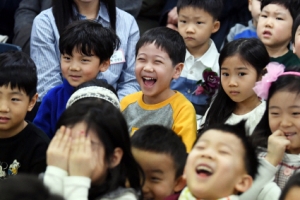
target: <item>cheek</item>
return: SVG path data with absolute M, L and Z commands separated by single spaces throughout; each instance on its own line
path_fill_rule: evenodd
M 270 113 L 269 115 L 269 126 L 272 133 L 279 129 L 279 120 L 274 118 L 270 116 Z

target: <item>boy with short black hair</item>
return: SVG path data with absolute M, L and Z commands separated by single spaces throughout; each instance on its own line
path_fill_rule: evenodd
M 145 199 L 161 200 L 176 192 L 180 192 L 184 187 L 186 183 L 182 177 L 187 155 L 185 146 L 181 140 L 171 129 L 158 125 L 149 125 L 141 128 L 135 132 L 131 139 L 132 148 L 132 152 L 135 159 L 143 169 L 145 176 L 145 182 L 143 186 L 143 195 Z
M 0 179 L 3 178 L 20 173 L 27 173 L 38 174 L 42 172 L 46 169 L 46 152 L 49 142 L 49 140 L 45 134 L 31 123 L 24 120 L 28 111 L 31 111 L 35 104 L 38 96 L 36 88 L 37 86 L 37 79 L 36 66 L 29 56 L 21 52 L 10 52 L 0 54 Z
M 281 63 L 287 67 L 296 65 L 300 64 L 299 58 L 289 49 L 289 45 L 292 39 L 292 30 L 293 22 L 297 15 L 300 4 L 298 1 L 292 0 L 262 0 L 261 5 L 261 13 L 258 21 L 257 32 L 259 38 L 265 45 L 270 57 L 270 61 Z
M 297 55 L 299 59 L 300 57 L 300 13 L 295 20 L 293 25 L 292 34 L 293 51 L 293 53 Z
M 212 97 L 218 88 L 219 82 L 214 83 L 210 83 L 210 79 L 206 75 L 207 71 L 209 70 L 213 72 L 215 76 L 218 76 L 219 70 L 219 66 L 218 62 L 219 54 L 214 42 L 210 38 L 212 33 L 214 33 L 218 31 L 220 27 L 220 23 L 218 20 L 222 10 L 223 4 L 223 0 L 178 0 L 177 6 L 178 18 L 178 31 L 185 41 L 186 47 L 186 54 L 184 63 L 184 67 L 180 76 L 177 80 L 172 80 L 171 88 L 180 92 L 192 103 L 196 111 L 197 117 L 197 121 L 200 122 L 201 116 L 204 115 L 211 97 Z M 207 88 L 203 85 L 209 86 Z
M 184 172 L 184 176 L 187 182 L 187 186 L 180 194 L 179 199 L 191 200 L 200 199 L 209 199 L 213 200 L 218 199 L 227 199 L 234 200 L 239 199 L 238 194 L 245 192 L 250 188 L 257 173 L 258 165 L 258 160 L 256 156 L 255 150 L 249 142 L 246 136 L 244 125 L 244 121 L 243 121 L 236 125 L 227 125 L 223 124 L 211 126 L 202 131 L 192 150 L 188 156 Z
M 164 27 L 160 27 L 151 29 L 144 33 L 136 45 L 136 63 L 135 74 L 142 91 L 124 97 L 121 102 L 121 110 L 126 120 L 131 134 L 139 128 L 145 125 L 158 124 L 165 126 L 171 129 L 182 138 L 188 152 L 190 151 L 196 138 L 196 118 L 195 111 L 192 104 L 179 92 L 175 91 L 170 88 L 171 80 L 179 77 L 183 67 L 183 63 L 185 55 L 185 45 L 183 39 L 177 31 Z
M 44 97 L 33 123 L 40 128 L 52 139 L 56 131 L 56 124 L 63 111 L 65 110 L 67 102 L 77 86 L 83 83 L 97 78 L 98 75 L 106 71 L 110 65 L 110 58 L 112 57 L 114 50 L 119 48 L 120 41 L 117 35 L 111 30 L 92 20 L 78 20 L 80 21 L 75 21 L 68 25 L 60 36 L 59 43 L 59 50 L 61 54 L 60 62 L 62 75 L 64 79 L 62 84 L 56 86 L 48 91 Z

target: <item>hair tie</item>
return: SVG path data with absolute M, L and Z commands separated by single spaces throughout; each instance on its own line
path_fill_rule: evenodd
M 258 96 L 265 100 L 267 100 L 269 92 L 269 87 L 270 89 L 271 84 L 277 80 L 279 76 L 287 75 L 291 75 L 300 76 L 300 73 L 298 72 L 288 71 L 290 72 L 284 72 L 285 66 L 276 62 L 271 62 L 266 66 L 267 72 L 264 76 L 263 76 L 261 81 L 256 82 L 255 86 L 253 89 L 254 91 L 257 95 Z
M 67 103 L 66 108 L 70 107 L 73 104 L 77 101 L 84 98 L 90 97 L 99 98 L 107 101 L 114 105 L 116 108 L 120 109 L 120 105 L 118 97 L 110 90 L 106 88 L 97 86 L 89 86 L 80 89 L 74 92 L 69 99 Z

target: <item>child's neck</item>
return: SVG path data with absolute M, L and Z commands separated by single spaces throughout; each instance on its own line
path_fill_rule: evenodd
M 79 13 L 82 15 L 86 16 L 87 19 L 92 19 L 90 20 L 96 19 L 100 6 L 100 1 L 93 1 L 88 3 L 84 3 L 77 0 L 75 0 L 75 2 L 78 8 Z
M 160 94 L 155 96 L 151 96 L 151 97 L 143 95 L 142 99 L 145 104 L 157 104 L 162 102 L 168 99 L 174 95 L 175 95 L 176 92 L 170 89 L 166 91 L 164 91 L 164 92 Z
M 13 129 L 4 130 L 0 130 L 0 139 L 3 139 L 12 137 L 18 134 L 26 127 L 28 123 L 25 121 L 24 120 L 21 124 L 16 127 L 12 128 Z
M 266 46 L 266 48 L 270 57 L 275 58 L 282 56 L 288 52 L 287 44 L 288 45 L 287 43 L 285 46 L 276 47 L 272 47 Z
M 202 45 L 200 47 L 198 46 L 191 48 L 187 48 L 191 55 L 192 55 L 196 58 L 199 58 L 204 55 L 209 48 L 210 46 L 210 40 L 209 40 Z
M 261 104 L 261 102 L 258 97 L 254 95 L 255 96 L 251 97 L 246 100 L 242 102 L 237 103 L 236 106 L 236 107 L 233 113 L 237 115 L 242 115 L 246 114 L 250 112 L 254 109 L 259 105 Z

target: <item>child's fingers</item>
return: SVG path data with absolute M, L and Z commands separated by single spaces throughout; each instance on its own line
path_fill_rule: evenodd
M 283 131 L 279 130 L 277 130 L 271 135 L 276 136 L 284 136 L 284 135 Z
M 71 132 L 70 128 L 65 128 L 64 131 L 64 133 L 62 137 L 60 142 L 60 146 L 62 150 L 69 149 L 70 145 Z

